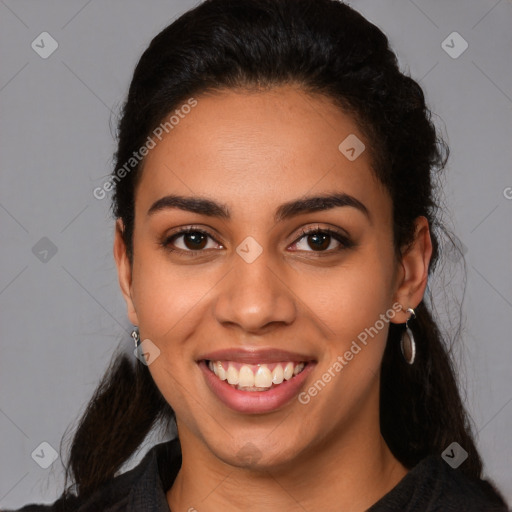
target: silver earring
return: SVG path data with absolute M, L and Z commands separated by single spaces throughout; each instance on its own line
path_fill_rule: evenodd
M 407 320 L 405 326 L 405 330 L 402 335 L 400 342 L 401 351 L 405 361 L 411 366 L 414 362 L 416 354 L 416 346 L 413 334 L 411 330 L 408 325 L 409 320 L 416 318 L 416 314 L 413 308 L 408 308 L 407 310 L 411 315 Z
M 137 348 L 139 346 L 140 340 L 140 336 L 139 332 L 137 328 L 134 328 L 132 331 L 131 336 L 133 339 L 135 344 L 135 348 Z

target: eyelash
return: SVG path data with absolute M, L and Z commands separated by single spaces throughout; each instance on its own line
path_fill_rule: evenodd
M 307 235 L 320 234 L 328 235 L 332 237 L 342 245 L 338 248 L 325 251 L 304 251 L 307 252 L 311 252 L 319 257 L 326 254 L 331 254 L 345 250 L 354 247 L 354 243 L 345 235 L 332 229 L 326 228 L 321 228 L 318 226 L 314 228 L 302 229 L 298 236 L 292 244 L 294 245 Z M 182 235 L 192 233 L 199 233 L 207 236 L 219 244 L 210 233 L 202 229 L 192 226 L 180 229 L 171 235 L 164 238 L 161 243 L 161 246 L 167 250 L 174 253 L 184 253 L 188 256 L 194 256 L 205 252 L 205 250 L 189 250 L 175 249 L 171 247 L 171 243 L 177 238 Z

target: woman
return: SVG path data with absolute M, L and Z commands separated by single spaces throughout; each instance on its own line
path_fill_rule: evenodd
M 448 152 L 433 127 L 420 85 L 402 73 L 383 33 L 348 6 L 333 0 L 209 0 L 185 14 L 154 38 L 137 65 L 120 124 L 116 167 L 107 188 L 115 187 L 113 210 L 117 220 L 114 247 L 120 285 L 134 329 L 136 361 L 120 355 L 104 377 L 82 419 L 71 446 L 68 475 L 72 483 L 53 506 L 27 506 L 20 510 L 199 511 L 267 510 L 382 511 L 506 511 L 504 500 L 490 482 L 481 479 L 482 467 L 443 341 L 424 298 L 427 280 L 439 256 L 437 207 L 433 187 L 434 173 L 444 167 Z M 158 422 L 168 429 L 175 418 L 178 438 L 154 446 L 135 469 L 118 476 L 118 472 Z

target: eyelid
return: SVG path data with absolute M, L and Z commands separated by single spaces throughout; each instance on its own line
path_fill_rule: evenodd
M 301 228 L 301 229 L 296 237 L 299 236 L 294 240 L 297 241 L 305 235 L 312 234 L 319 232 L 327 233 L 332 235 L 336 235 L 349 241 L 350 237 L 348 233 L 340 228 L 332 227 L 323 227 L 317 223 L 314 227 Z

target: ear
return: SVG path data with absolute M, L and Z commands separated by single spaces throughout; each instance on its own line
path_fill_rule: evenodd
M 124 227 L 123 223 L 121 219 L 117 219 L 116 224 L 114 243 L 113 249 L 114 257 L 117 266 L 118 278 L 121 290 L 127 305 L 127 311 L 129 319 L 133 325 L 138 326 L 138 320 L 132 296 L 132 271 L 130 262 L 126 250 L 126 245 L 123 237 Z
M 425 216 L 419 216 L 415 221 L 416 226 L 414 238 L 411 244 L 402 252 L 400 266 L 397 279 L 397 287 L 395 293 L 395 301 L 402 305 L 402 310 L 392 319 L 393 323 L 403 323 L 410 317 L 406 310 L 409 308 L 416 308 L 418 304 L 422 301 L 427 284 L 429 266 L 432 253 L 432 245 L 428 221 Z

